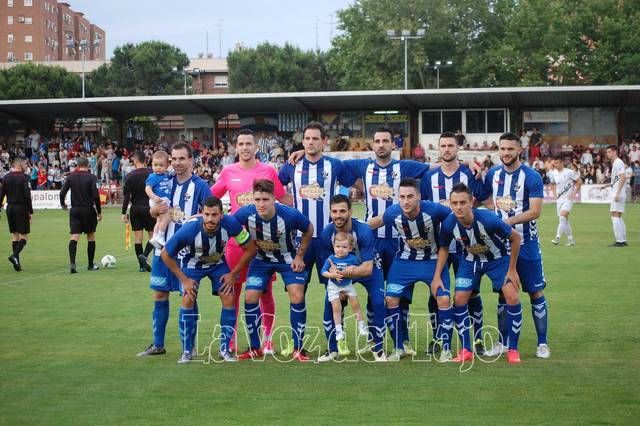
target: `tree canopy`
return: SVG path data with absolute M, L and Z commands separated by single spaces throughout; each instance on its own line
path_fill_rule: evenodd
M 61 67 L 30 64 L 20 64 L 7 69 L 0 70 L 0 99 L 41 99 L 75 97 L 81 97 L 81 78 L 77 75 L 70 73 Z

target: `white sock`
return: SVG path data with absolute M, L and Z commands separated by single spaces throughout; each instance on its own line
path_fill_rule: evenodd
M 559 219 L 559 228 L 558 226 L 559 231 L 558 235 L 568 234 L 568 230 L 567 228 L 568 222 L 566 217 L 562 216 L 560 216 Z
M 626 242 L 627 238 L 626 237 L 626 226 L 624 221 L 621 216 L 619 219 L 618 217 L 619 225 L 619 229 L 621 240 L 619 241 L 623 242 Z
M 562 216 L 561 218 L 560 216 L 560 220 L 557 227 L 556 237 L 554 237 L 558 240 L 559 240 L 563 232 Z
M 336 333 L 342 333 L 343 331 L 343 327 L 340 323 L 339 325 L 336 325 L 335 330 L 336 328 Z
M 564 221 L 565 221 L 564 228 L 564 232 L 567 236 L 569 240 L 573 240 L 572 230 L 569 219 L 563 217 Z
M 611 220 L 612 220 L 614 236 L 616 242 L 623 242 L 620 221 L 621 221 L 619 217 L 612 217 Z

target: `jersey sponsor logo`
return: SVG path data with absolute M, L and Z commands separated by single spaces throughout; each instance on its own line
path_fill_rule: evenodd
M 379 199 L 385 200 L 392 199 L 394 194 L 394 189 L 385 183 L 381 183 L 383 184 L 375 185 L 371 186 L 369 190 L 370 195 L 374 198 Z
M 497 207 L 501 210 L 509 212 L 513 210 L 516 206 L 516 202 L 509 195 L 497 198 L 496 203 Z
M 247 191 L 236 196 L 236 202 L 239 206 L 243 206 L 247 205 L 254 204 L 254 200 L 253 193 L 252 191 Z
M 430 246 L 430 241 L 426 239 L 419 237 L 418 238 L 408 239 L 406 241 L 407 245 L 411 248 L 417 250 L 421 250 L 425 249 Z
M 467 251 L 472 254 L 475 255 L 481 255 L 486 253 L 490 250 L 489 249 L 486 245 L 482 244 L 475 244 L 467 247 Z
M 171 208 L 169 212 L 171 220 L 175 223 L 182 223 L 185 219 L 185 213 L 181 210 L 179 206 L 175 206 Z
M 217 252 L 206 256 L 202 256 L 201 259 L 204 263 L 217 263 L 221 260 L 222 256 L 222 254 Z
M 299 193 L 302 198 L 307 199 L 311 199 L 316 200 L 323 199 L 325 195 L 325 191 L 323 187 L 322 187 L 317 183 L 313 183 L 313 184 L 301 186 Z
M 280 250 L 280 245 L 276 242 L 269 240 L 256 240 L 256 244 L 259 249 L 263 251 L 269 251 L 271 252 Z

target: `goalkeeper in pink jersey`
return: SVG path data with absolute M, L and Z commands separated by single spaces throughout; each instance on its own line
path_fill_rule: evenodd
M 253 132 L 249 129 L 240 131 L 237 137 L 236 150 L 238 157 L 238 162 L 224 167 L 217 181 L 211 188 L 211 194 L 219 198 L 229 193 L 231 205 L 230 213 L 234 213 L 241 207 L 248 204 L 253 204 L 253 181 L 260 179 L 267 179 L 275 183 L 274 194 L 277 200 L 288 205 L 292 205 L 292 199 L 278 179 L 277 172 L 273 166 L 261 162 L 256 159 L 256 145 Z M 262 322 L 264 326 L 263 352 L 268 355 L 273 353 L 271 335 L 275 318 L 275 303 L 272 291 L 273 282 L 275 277 L 272 277 L 260 299 L 260 305 L 262 316 Z M 230 268 L 235 267 L 243 253 L 243 249 L 239 247 L 234 240 L 230 240 L 226 247 L 225 257 Z M 243 268 L 235 283 L 234 292 L 236 311 L 236 316 L 239 311 L 239 305 L 242 288 L 247 276 L 247 268 Z M 230 346 L 235 349 L 235 336 Z

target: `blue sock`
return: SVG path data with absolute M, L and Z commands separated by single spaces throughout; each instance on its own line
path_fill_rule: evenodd
M 179 334 L 182 346 L 182 352 L 191 352 L 194 343 L 193 338 L 195 334 L 194 330 L 196 326 L 196 315 L 194 315 L 194 308 L 188 308 L 180 307 L 179 316 Z
M 335 327 L 333 319 L 333 313 L 331 304 L 325 295 L 325 305 L 324 310 L 323 325 L 328 346 L 328 350 L 331 352 L 337 352 L 337 343 L 336 338 Z
M 481 296 L 482 295 L 478 294 L 474 296 L 471 296 L 468 303 L 468 307 L 469 313 L 473 323 L 474 332 L 473 339 L 474 341 L 479 339 L 482 340 L 483 316 L 483 305 Z
M 432 331 L 432 338 L 437 340 L 437 315 L 438 309 L 437 300 L 430 294 L 428 303 L 429 319 Z
M 442 341 L 443 345 L 443 350 L 450 350 L 451 346 L 452 332 L 454 326 L 453 315 L 453 309 L 449 307 L 445 309 L 438 309 L 437 318 L 438 322 L 437 335 L 437 340 Z
M 236 312 L 235 307 L 226 308 L 222 306 L 220 317 L 221 334 L 220 347 L 220 351 L 224 352 L 229 350 L 229 345 L 233 335 L 236 323 Z
M 152 313 L 153 342 L 154 346 L 160 347 L 164 347 L 164 341 L 165 337 L 166 327 L 169 317 L 169 300 L 162 301 L 154 301 L 154 309 Z
M 506 309 L 506 301 L 501 295 L 498 300 L 497 311 L 497 322 L 499 334 L 499 342 L 506 346 L 507 346 L 508 335 L 508 331 Z
M 540 296 L 540 297 L 531 301 L 533 320 L 535 327 L 538 339 L 538 345 L 547 343 L 547 323 L 548 319 L 547 308 L 546 300 L 544 296 Z
M 471 339 L 470 335 L 471 321 L 467 304 L 460 306 L 453 306 L 454 313 L 455 323 L 458 333 L 461 342 L 464 349 L 471 351 Z
M 514 305 L 506 305 L 508 327 L 509 325 L 508 349 L 513 349 L 517 350 L 518 346 L 518 340 L 520 335 L 520 331 L 522 326 L 522 308 L 520 303 Z
M 190 337 L 191 347 L 195 347 L 196 337 L 197 337 L 198 329 L 199 311 L 197 301 L 194 304 L 193 308 L 192 315 L 194 315 L 194 325 L 191 329 Z
M 307 316 L 305 301 L 298 303 L 290 303 L 290 321 L 292 329 L 292 336 L 295 350 L 301 350 L 303 347 L 304 336 L 306 325 Z
M 405 302 L 400 302 L 401 314 L 401 336 L 402 342 L 408 341 L 410 340 L 409 335 L 408 324 L 410 308 L 409 304 Z
M 386 308 L 386 320 L 387 326 L 394 342 L 394 348 L 398 349 L 402 348 L 402 344 L 400 332 L 401 313 L 401 309 L 399 306 L 394 308 Z
M 250 345 L 251 349 L 259 349 L 261 346 L 260 340 L 259 331 L 261 324 L 261 314 L 259 306 L 259 303 L 251 303 L 245 302 L 245 316 L 246 326 L 249 334 L 250 340 Z

